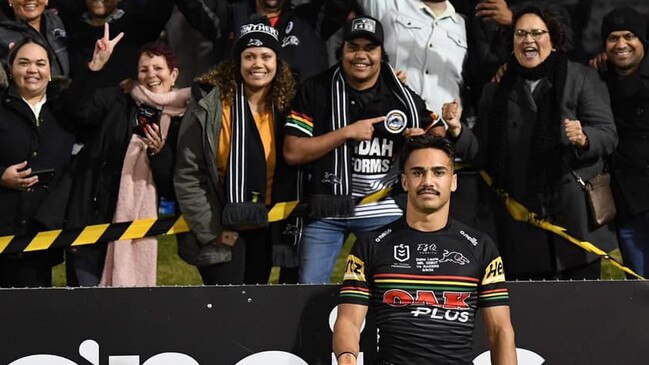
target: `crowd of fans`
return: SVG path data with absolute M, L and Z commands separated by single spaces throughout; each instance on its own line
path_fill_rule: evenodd
M 486 169 L 496 186 L 540 216 L 608 252 L 620 246 L 625 264 L 642 276 L 649 275 L 649 62 L 646 57 L 649 6 L 638 1 L 569 1 L 564 4 L 497 0 L 311 0 L 0 0 L 0 48 L 2 97 L 0 101 L 0 236 L 27 234 L 47 230 L 156 217 L 160 200 L 176 202 L 192 231 L 178 236 L 179 256 L 198 268 L 205 285 L 267 283 L 272 266 L 281 266 L 281 283 L 328 283 L 335 261 L 347 235 L 376 229 L 401 217 L 405 203 L 400 185 L 398 156 L 406 138 L 426 133 L 447 137 L 458 149 L 458 189 L 452 200 L 451 216 L 496 238 L 510 279 L 599 279 L 600 259 L 543 230 L 512 218 L 496 195 L 482 181 L 477 170 Z M 51 268 L 65 259 L 68 286 L 155 286 L 158 245 L 154 237 L 137 240 L 0 256 L 0 287 L 51 287 Z M 610 171 L 617 212 L 616 220 L 596 227 L 581 181 Z M 175 27 L 165 27 L 176 8 L 209 46 L 210 52 L 173 53 L 171 39 L 185 40 Z M 275 203 L 296 200 L 308 202 L 308 208 L 281 221 L 269 223 L 267 212 Z M 184 70 L 178 65 L 200 56 L 210 70 Z M 175 85 L 182 73 L 191 85 Z

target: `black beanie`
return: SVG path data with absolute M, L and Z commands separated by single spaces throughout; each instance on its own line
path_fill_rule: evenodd
M 623 7 L 621 8 L 617 8 L 608 13 L 603 19 L 601 31 L 602 40 L 605 42 L 611 32 L 618 31 L 628 31 L 636 35 L 645 46 L 647 45 L 647 20 L 644 15 L 641 14 L 634 9 L 629 7 Z
M 278 31 L 270 25 L 261 22 L 254 24 L 245 24 L 241 26 L 238 38 L 233 49 L 233 58 L 238 59 L 241 53 L 247 48 L 252 47 L 266 47 L 272 49 L 278 58 L 280 57 L 281 47 L 278 38 Z

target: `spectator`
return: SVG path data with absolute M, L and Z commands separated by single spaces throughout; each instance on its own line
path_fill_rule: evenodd
M 385 50 L 392 65 L 397 69 L 406 73 L 406 84 L 422 97 L 430 110 L 441 110 L 442 105 L 450 100 L 459 99 L 463 84 L 463 69 L 467 54 L 467 39 L 465 19 L 457 13 L 450 1 L 442 0 L 433 1 L 413 0 L 361 0 L 361 4 L 367 14 L 380 20 L 385 29 Z
M 327 65 L 327 55 L 324 40 L 328 35 L 321 37 L 317 30 L 317 25 L 320 8 L 319 4 L 303 4 L 297 7 L 293 6 L 290 0 L 243 0 L 234 2 L 223 0 L 203 0 L 218 20 L 214 24 L 220 28 L 217 30 L 200 24 L 206 24 L 197 20 L 197 16 L 202 16 L 205 11 L 199 8 L 198 12 L 185 10 L 187 6 L 182 2 L 178 2 L 179 9 L 183 12 L 192 26 L 199 30 L 207 36 L 216 35 L 220 38 L 212 38 L 222 59 L 227 59 L 232 52 L 236 33 L 242 25 L 248 23 L 251 15 L 263 16 L 268 18 L 272 27 L 277 29 L 283 57 L 296 75 L 296 79 L 301 82 L 325 69 Z
M 37 0 L 33 1 L 21 0 L 8 0 L 9 5 L 14 12 L 8 16 L 13 18 L 4 19 L 0 19 L 0 59 L 5 59 L 11 47 L 23 38 L 29 35 L 34 38 L 37 38 L 47 45 L 47 49 L 53 55 L 51 65 L 51 74 L 54 76 L 69 76 L 70 69 L 69 65 L 68 52 L 66 46 L 66 32 L 63 23 L 54 10 L 45 10 L 48 0 Z
M 649 274 L 649 193 L 647 189 L 649 185 L 649 59 L 646 55 L 647 45 L 647 19 L 633 8 L 616 8 L 603 19 L 601 35 L 605 45 L 609 66 L 605 77 L 611 96 L 611 103 L 619 136 L 619 144 L 611 159 L 614 179 L 613 189 L 617 208 L 618 238 L 624 263 L 637 273 L 646 278 Z
M 114 47 L 121 38 L 121 32 L 115 39 L 109 40 L 109 26 L 106 22 L 104 36 L 98 41 L 87 73 L 76 78 L 67 93 L 68 108 L 75 121 L 85 127 L 91 126 L 95 128 L 78 157 L 67 216 L 67 226 L 76 227 L 111 222 L 120 222 L 157 217 L 157 196 L 173 200 L 172 174 L 175 155 L 175 145 L 181 117 L 185 112 L 190 95 L 189 89 L 173 89 L 178 73 L 173 52 L 162 43 L 154 43 L 143 46 L 139 55 L 137 79 L 130 92 L 126 93 L 119 87 L 96 90 L 101 81 L 101 71 L 109 60 Z M 156 286 L 156 274 L 157 242 L 155 236 L 132 241 L 121 241 L 109 244 L 101 243 L 85 247 L 72 248 L 68 252 L 68 285 L 94 286 L 99 284 L 109 286 Z
M 470 130 L 450 121 L 449 134 L 458 137 L 457 146 L 464 158 L 480 166 L 485 166 L 493 177 L 495 186 L 504 189 L 511 196 L 539 216 L 567 229 L 572 235 L 595 244 L 605 251 L 615 248 L 615 236 L 610 226 L 595 228 L 591 225 L 585 193 L 570 171 L 574 170 L 586 180 L 603 172 L 605 159 L 617 145 L 617 138 L 607 90 L 595 71 L 567 60 L 565 24 L 556 17 L 551 7 L 528 6 L 515 14 L 513 33 L 513 56 L 500 84 L 492 83 L 485 87 L 474 129 L 477 141 Z M 596 279 L 600 277 L 600 262 L 598 258 L 547 232 L 523 222 L 516 221 L 498 204 L 495 214 L 501 248 L 510 279 Z
M 516 365 L 516 350 L 508 303 L 508 294 L 501 260 L 495 245 L 489 237 L 449 217 L 451 192 L 457 188 L 457 177 L 454 172 L 454 151 L 450 141 L 426 135 L 409 139 L 405 148 L 401 184 L 408 193 L 408 203 L 405 217 L 379 230 L 361 235 L 348 256 L 333 337 L 333 350 L 340 365 L 357 365 L 361 327 L 370 306 L 375 315 L 379 334 L 379 364 L 471 364 L 472 345 L 472 329 L 478 307 L 482 310 L 491 349 L 491 359 L 496 365 Z
M 142 45 L 158 40 L 163 29 L 170 17 L 174 4 L 174 0 L 148 0 L 138 8 L 125 11 L 117 7 L 120 0 L 58 0 L 56 4 L 58 12 L 64 23 L 67 31 L 68 50 L 70 57 L 70 74 L 73 79 L 86 72 L 87 63 L 92 58 L 96 40 L 102 37 L 105 23 L 110 24 L 111 38 L 120 33 L 126 34 L 109 61 L 105 66 L 101 83 L 96 87 L 111 87 L 116 85 L 124 79 L 134 78 L 135 74 L 132 66 L 138 62 L 139 50 Z
M 49 194 L 49 188 L 56 185 L 64 168 L 70 160 L 74 137 L 69 131 L 69 123 L 61 117 L 55 96 L 48 93 L 51 75 L 50 54 L 41 39 L 27 36 L 17 41 L 9 54 L 8 60 L 10 67 L 11 82 L 9 88 L 3 93 L 0 105 L 0 124 L 3 131 L 0 135 L 0 170 L 2 174 L 0 182 L 0 201 L 3 208 L 0 217 L 0 236 L 34 233 L 43 230 L 43 225 L 34 218 Z M 21 253 L 0 256 L 0 287 L 50 287 L 52 278 L 52 267 L 62 261 L 62 251 L 58 249 Z
M 404 141 L 404 135 L 422 134 L 436 119 L 418 96 L 400 82 L 385 59 L 383 48 L 383 30 L 380 22 L 370 17 L 357 17 L 347 22 L 344 29 L 342 56 L 339 64 L 309 80 L 301 87 L 286 123 L 284 156 L 289 164 L 307 165 L 311 177 L 309 183 L 310 220 L 303 230 L 300 253 L 300 283 L 328 283 L 337 256 L 348 233 L 373 230 L 395 220 L 403 214 L 391 196 L 370 204 L 355 206 L 355 202 L 365 196 L 393 186 L 397 178 L 395 158 Z
M 193 88 L 190 108 L 181 127 L 178 145 L 178 154 L 174 182 L 180 209 L 193 232 L 178 236 L 180 256 L 189 263 L 197 266 L 204 284 L 267 284 L 272 264 L 271 244 L 273 239 L 268 223 L 267 207 L 276 202 L 297 200 L 293 169 L 288 169 L 281 157 L 284 113 L 287 109 L 294 94 L 295 81 L 288 65 L 281 57 L 281 46 L 276 29 L 265 23 L 243 24 L 235 45 L 232 60 L 224 62 L 208 73 L 198 78 L 198 84 Z M 289 232 L 286 239 L 294 241 L 299 237 Z

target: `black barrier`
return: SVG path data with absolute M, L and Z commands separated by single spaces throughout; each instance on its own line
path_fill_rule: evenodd
M 23 365 L 206 365 L 217 364 L 258 365 L 332 365 L 330 316 L 337 299 L 337 286 L 233 286 L 228 287 L 198 287 L 0 290 L 0 302 L 2 306 L 0 340 L 0 364 Z M 645 345 L 649 314 L 649 282 L 645 281 L 621 282 L 519 282 L 510 284 L 512 313 L 521 365 L 556 364 L 646 364 L 649 357 L 649 347 Z M 376 331 L 370 322 L 363 331 L 362 345 L 364 364 L 374 356 Z M 474 344 L 476 365 L 483 365 L 487 348 L 482 326 L 478 320 Z

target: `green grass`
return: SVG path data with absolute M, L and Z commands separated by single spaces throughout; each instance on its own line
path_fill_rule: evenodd
M 160 236 L 158 248 L 158 285 L 163 286 L 186 285 L 200 285 L 202 284 L 199 274 L 195 267 L 184 262 L 177 254 L 177 248 L 176 241 L 174 236 Z M 336 283 L 342 282 L 343 272 L 345 265 L 347 256 L 353 244 L 355 237 L 351 234 L 346 241 L 339 255 L 332 275 L 331 282 Z M 621 271 L 612 265 L 607 260 L 603 260 L 602 265 L 602 280 L 622 280 L 626 277 Z M 57 287 L 65 286 L 65 272 L 64 263 L 55 267 L 53 271 L 53 285 Z M 278 278 L 279 272 L 278 268 L 273 268 L 269 282 L 272 284 L 278 283 Z M 619 250 L 615 249 L 610 255 L 621 262 L 621 256 Z

